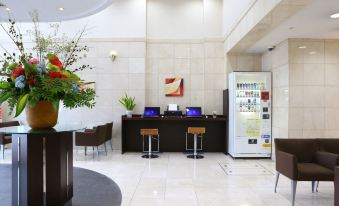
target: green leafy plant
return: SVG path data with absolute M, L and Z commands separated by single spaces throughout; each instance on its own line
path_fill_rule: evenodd
M 88 68 L 92 69 L 87 65 L 81 66 L 72 70 L 68 69 L 75 63 L 82 58 L 81 53 L 88 51 L 88 47 L 79 45 L 80 40 L 85 30 L 80 31 L 73 39 L 65 39 L 65 36 L 61 41 L 54 36 L 44 36 L 38 28 L 37 18 L 33 18 L 34 26 L 34 43 L 33 52 L 37 54 L 27 52 L 24 46 L 22 35 L 15 22 L 10 18 L 7 29 L 2 23 L 0 26 L 13 42 L 19 52 L 18 54 L 8 52 L 0 43 L 0 47 L 5 51 L 3 55 L 0 55 L 0 62 L 3 64 L 0 72 L 0 104 L 7 102 L 9 106 L 10 113 L 15 110 L 15 117 L 21 114 L 27 104 L 34 107 L 40 101 L 50 101 L 56 111 L 61 100 L 64 106 L 71 109 L 85 106 L 91 108 L 95 105 L 95 90 L 84 87 L 85 82 L 78 77 L 75 72 Z
M 135 99 L 136 98 L 128 96 L 125 92 L 125 96 L 121 97 L 122 98 L 118 101 L 125 107 L 125 109 L 129 111 L 133 111 L 133 110 L 135 107 L 136 106 Z

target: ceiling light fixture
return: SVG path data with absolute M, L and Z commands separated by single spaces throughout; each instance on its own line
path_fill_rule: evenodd
M 297 48 L 302 49 L 306 49 L 307 47 L 303 45 L 304 46 L 300 46 Z
M 11 9 L 7 7 L 6 10 L 8 11 L 12 10 Z
M 335 13 L 336 14 L 333 14 L 329 17 L 333 19 L 339 18 L 339 13 Z
M 308 53 L 311 55 L 317 54 L 317 52 L 316 51 L 312 51 Z
M 64 11 L 64 9 L 65 8 L 61 7 L 60 6 L 59 11 Z

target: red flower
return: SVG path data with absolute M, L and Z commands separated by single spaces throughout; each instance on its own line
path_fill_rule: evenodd
M 17 77 L 25 74 L 25 69 L 21 67 L 18 67 L 14 69 L 12 73 L 12 76 L 14 79 L 17 78 Z
M 28 80 L 29 87 L 30 86 L 34 86 L 36 82 L 36 80 L 35 79 L 32 79 Z
M 52 54 L 48 54 L 47 56 L 49 60 L 49 62 L 53 65 L 57 66 L 59 69 L 63 69 L 63 67 L 62 63 L 56 55 Z
M 49 73 L 49 77 L 52 79 L 55 78 L 67 78 L 67 76 L 59 72 L 53 72 Z

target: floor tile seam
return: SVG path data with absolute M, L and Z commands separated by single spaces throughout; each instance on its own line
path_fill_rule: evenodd
M 142 180 L 142 178 L 145 172 L 146 168 L 147 165 L 145 163 L 143 170 L 141 174 L 138 182 L 136 186 L 135 187 L 133 194 L 128 205 L 131 206 L 132 203 L 138 187 L 139 187 L 140 184 Z
M 166 196 L 167 186 L 168 174 L 169 168 L 170 154 L 168 154 L 167 157 L 167 166 L 166 177 L 165 192 L 164 190 L 163 204 L 161 205 L 165 206 Z

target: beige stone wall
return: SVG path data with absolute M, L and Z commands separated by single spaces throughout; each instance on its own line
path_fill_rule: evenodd
M 218 114 L 222 114 L 222 90 L 226 88 L 226 71 L 223 52 L 223 44 L 219 41 L 212 41 L 206 42 L 202 40 L 150 40 L 147 42 L 146 91 L 146 105 L 151 106 L 160 106 L 163 112 L 169 103 L 177 103 L 182 110 L 187 106 L 201 106 L 204 113 L 209 114 L 216 110 Z M 164 89 L 165 85 L 165 78 L 170 78 L 173 77 L 180 77 L 184 78 L 184 97 L 166 97 Z
M 288 138 L 289 118 L 289 67 L 288 46 L 288 42 L 287 40 L 276 46 L 275 50 L 269 52 L 265 52 L 262 57 L 262 67 L 263 71 L 271 71 L 273 76 L 272 80 L 273 86 L 272 90 L 273 98 L 272 96 L 273 101 L 272 110 L 272 134 L 273 138 Z
M 294 138 L 326 138 L 339 137 L 339 131 L 338 127 L 339 123 L 339 83 L 338 79 L 339 75 L 339 40 L 324 40 L 302 39 L 291 39 L 289 43 L 290 69 L 290 97 L 289 102 L 290 106 L 289 111 L 289 137 Z

